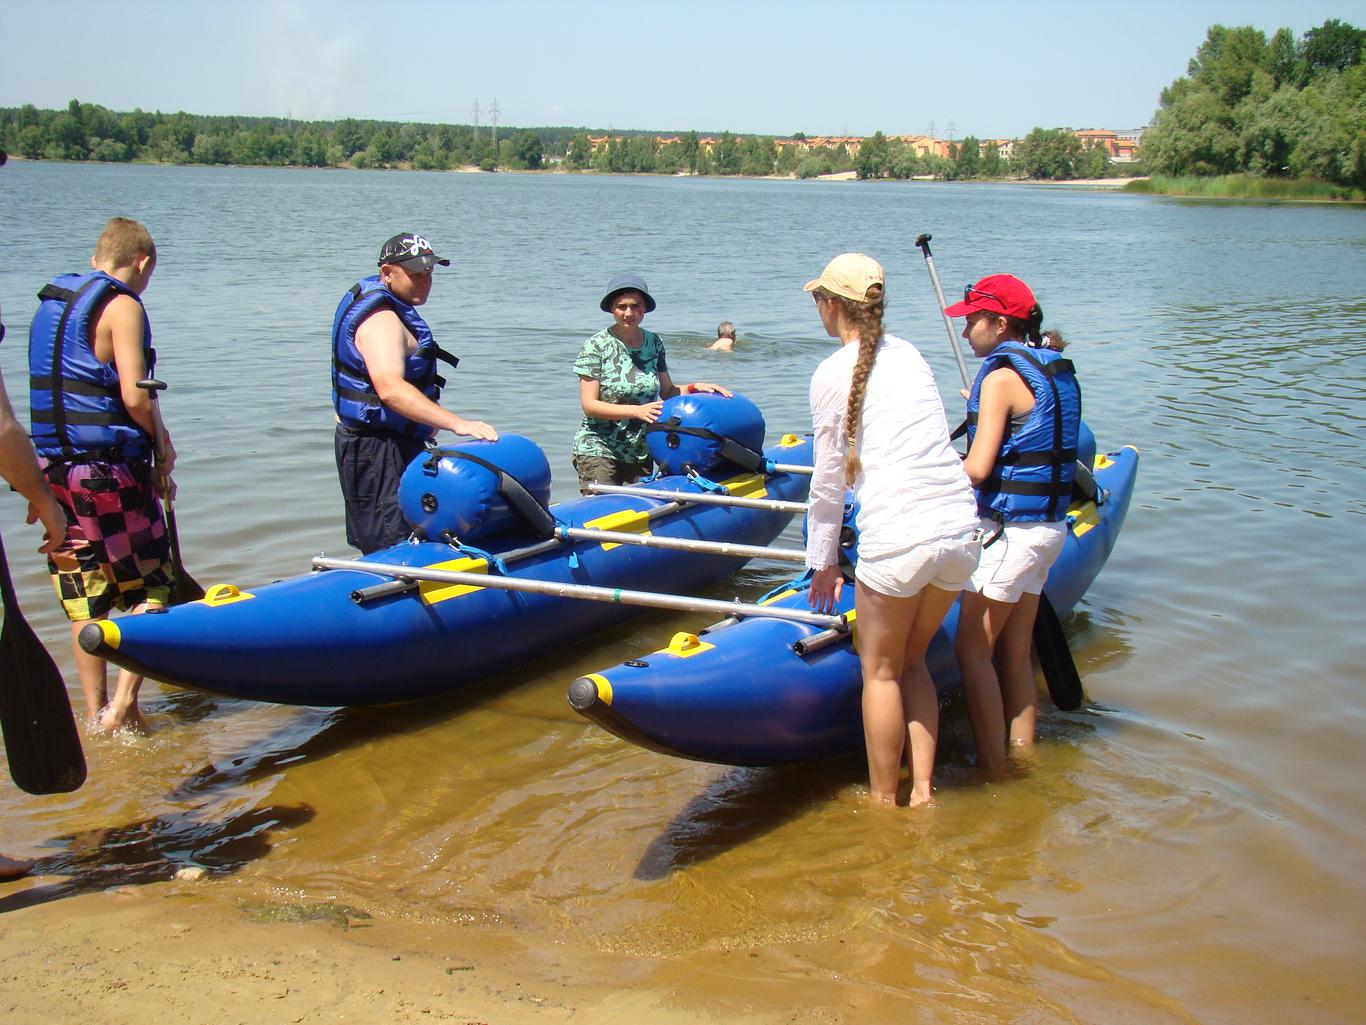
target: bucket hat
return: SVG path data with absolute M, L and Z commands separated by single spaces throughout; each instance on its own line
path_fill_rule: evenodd
M 623 291 L 637 291 L 644 297 L 646 313 L 654 311 L 656 307 L 656 302 L 648 291 L 646 283 L 641 276 L 631 273 L 622 273 L 613 277 L 607 286 L 607 290 L 600 303 L 601 311 L 610 312 L 613 301 Z

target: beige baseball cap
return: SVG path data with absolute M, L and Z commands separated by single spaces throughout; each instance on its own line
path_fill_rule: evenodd
M 868 289 L 875 284 L 885 287 L 885 275 L 883 267 L 874 259 L 862 253 L 844 253 L 831 260 L 824 268 L 819 278 L 807 282 L 803 289 L 809 293 L 821 287 L 829 292 L 857 302 L 869 302 Z

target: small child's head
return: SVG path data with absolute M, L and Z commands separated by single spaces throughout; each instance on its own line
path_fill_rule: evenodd
M 735 325 L 729 321 L 722 321 L 717 328 L 717 335 L 718 339 L 728 339 L 735 341 Z
M 93 268 L 112 274 L 119 271 L 128 271 L 141 287 L 130 281 L 135 290 L 140 292 L 147 284 L 155 267 L 157 255 L 155 243 L 145 226 L 139 222 L 123 217 L 114 217 L 109 220 L 96 243 L 91 262 Z

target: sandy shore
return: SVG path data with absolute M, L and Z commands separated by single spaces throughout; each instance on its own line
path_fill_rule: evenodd
M 644 979 L 656 969 L 654 959 L 526 947 L 516 936 L 454 923 L 431 925 L 349 918 L 343 911 L 312 921 L 282 921 L 278 910 L 233 906 L 185 893 L 183 884 L 158 884 L 71 895 L 49 878 L 0 883 L 0 1020 L 9 1025 L 136 1025 L 330 1023 L 458 1022 L 467 1025 L 550 1025 L 569 1021 L 609 1025 L 693 1025 L 710 1022 L 768 1025 L 841 1021 L 823 1011 L 756 1006 L 730 994 L 687 992 Z

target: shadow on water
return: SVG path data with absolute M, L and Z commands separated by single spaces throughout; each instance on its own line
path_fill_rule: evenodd
M 251 783 L 289 766 L 322 760 L 357 744 L 430 729 L 527 680 L 527 673 L 508 673 L 438 697 L 389 705 L 325 708 L 302 706 L 321 718 L 316 725 L 301 727 L 296 721 L 285 724 L 269 735 L 252 740 L 249 747 L 236 756 L 206 766 L 186 778 L 170 794 L 178 800 L 222 787 Z M 298 739 L 303 729 L 308 731 L 304 740 Z
M 123 826 L 92 829 L 55 838 L 48 845 L 62 848 L 61 852 L 38 860 L 35 872 L 69 877 L 61 882 L 29 888 L 0 899 L 0 914 L 76 895 L 114 888 L 172 881 L 180 871 L 198 865 L 214 875 L 228 875 L 271 852 L 271 833 L 295 829 L 314 818 L 311 806 L 274 806 L 251 809 L 208 824 L 193 810 L 151 818 Z
M 862 752 L 815 763 L 782 767 L 730 767 L 676 814 L 664 831 L 649 844 L 634 872 L 636 880 L 653 881 L 741 846 L 791 821 L 819 803 L 831 800 L 841 791 L 862 781 L 867 776 Z
M 598 634 L 577 643 L 524 662 L 513 668 L 438 696 L 386 705 L 346 706 L 337 707 L 297 706 L 312 713 L 312 722 L 290 721 L 266 736 L 253 739 L 242 753 L 204 767 L 186 778 L 171 794 L 172 798 L 185 798 L 218 788 L 250 783 L 289 766 L 322 760 L 357 744 L 429 730 L 545 676 L 561 676 L 566 663 L 576 663 L 602 643 Z M 173 688 L 166 695 L 167 708 L 179 716 L 186 712 L 191 722 L 205 718 L 223 702 L 238 702 L 190 689 Z M 549 721 L 561 722 L 567 717 L 558 710 L 544 717 Z M 634 626 L 651 623 L 651 613 L 633 619 Z M 653 618 L 666 622 L 667 613 L 653 613 Z
M 780 767 L 729 767 L 675 815 L 663 832 L 650 843 L 633 873 L 637 880 L 654 881 L 738 847 L 774 830 L 843 792 L 867 783 L 867 768 L 862 750 L 819 762 Z M 968 790 L 989 784 L 975 770 L 976 752 L 969 716 L 962 694 L 957 692 L 941 705 L 935 776 L 937 790 Z M 1129 643 L 1113 629 L 1110 611 L 1097 616 L 1085 611 L 1073 611 L 1066 619 L 1075 649 L 1084 652 L 1086 669 L 1122 664 L 1131 654 Z M 1098 718 L 1111 714 L 1105 706 L 1089 701 L 1078 713 L 1062 713 L 1040 698 L 1043 705 L 1038 734 L 1041 742 L 1077 745 L 1095 733 Z M 1011 778 L 1028 779 L 1028 769 L 1012 763 L 1006 774 Z M 903 799 L 907 781 L 903 775 Z

